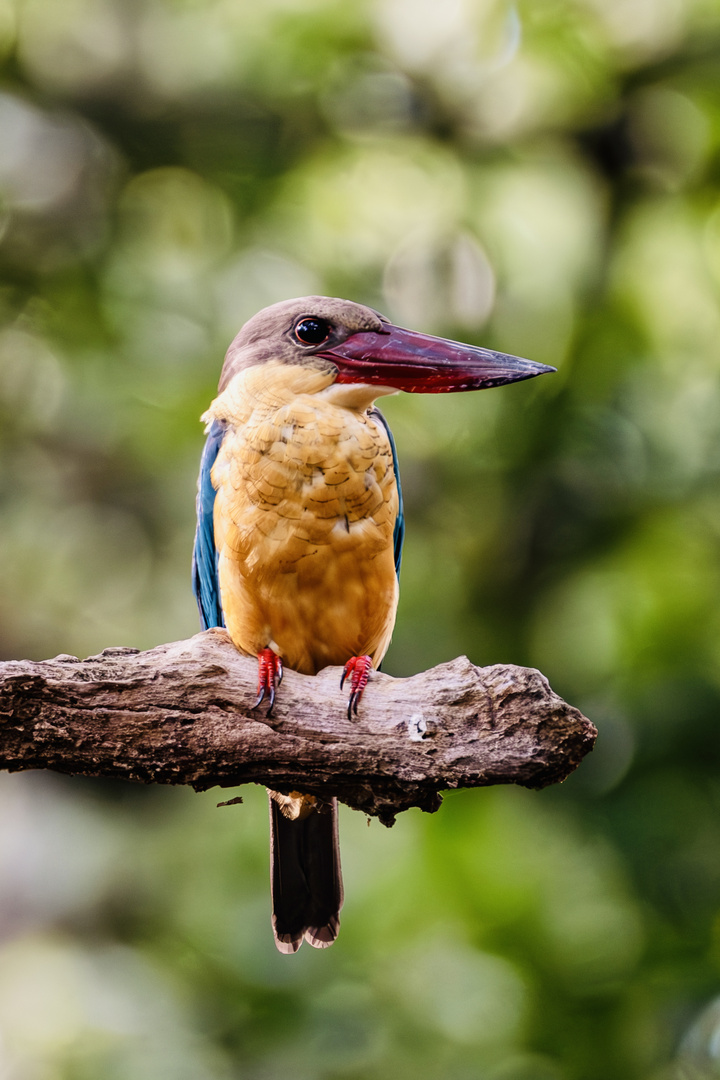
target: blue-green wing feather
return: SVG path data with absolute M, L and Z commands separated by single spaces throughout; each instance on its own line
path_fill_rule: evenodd
M 216 491 L 212 484 L 210 472 L 219 452 L 225 432 L 225 425 L 214 419 L 209 429 L 201 460 L 196 503 L 197 519 L 192 565 L 193 589 L 199 610 L 202 629 L 225 626 L 221 603 L 218 573 L 218 553 L 215 545 L 213 513 Z

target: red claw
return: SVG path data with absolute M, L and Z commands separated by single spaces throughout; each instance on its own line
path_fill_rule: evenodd
M 269 694 L 269 706 L 267 716 L 271 715 L 275 700 L 276 689 L 282 681 L 283 673 L 282 659 L 270 647 L 266 647 L 258 655 L 259 666 L 258 673 L 258 696 L 251 709 L 257 708 L 265 698 L 266 694 Z
M 341 690 L 346 679 L 350 678 L 350 693 L 348 705 L 348 719 L 352 719 L 352 715 L 357 713 L 359 701 L 368 682 L 369 673 L 372 669 L 372 661 L 369 655 L 351 657 L 344 666 L 340 684 Z

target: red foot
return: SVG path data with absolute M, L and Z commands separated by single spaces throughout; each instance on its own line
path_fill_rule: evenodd
M 283 673 L 282 659 L 269 647 L 265 647 L 258 655 L 259 666 L 258 675 L 258 696 L 252 708 L 257 708 L 265 698 L 266 694 L 269 693 L 269 706 L 267 716 L 271 715 L 275 700 L 276 689 L 282 681 Z
M 352 719 L 352 713 L 357 714 L 358 706 L 360 699 L 368 681 L 369 674 L 372 669 L 372 661 L 369 655 L 351 657 L 344 666 L 340 684 L 342 689 L 346 679 L 350 676 L 350 687 L 351 691 L 348 704 L 348 719 Z

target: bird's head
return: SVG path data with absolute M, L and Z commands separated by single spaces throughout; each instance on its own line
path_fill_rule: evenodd
M 310 296 L 278 303 L 260 311 L 245 324 L 230 346 L 225 361 L 219 387 L 221 392 L 236 374 L 248 367 L 272 361 L 336 372 L 335 383 L 370 385 L 389 392 L 400 390 L 416 393 L 442 393 L 487 388 L 527 379 L 556 369 L 549 366 L 513 356 L 397 327 L 373 309 L 342 299 Z

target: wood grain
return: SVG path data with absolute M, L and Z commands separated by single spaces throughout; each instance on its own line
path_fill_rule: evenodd
M 592 748 L 597 732 L 589 720 L 555 694 L 540 671 L 507 665 L 477 668 L 464 656 L 404 680 L 373 672 L 356 717 L 348 721 L 345 694 L 339 688 L 340 668 L 329 668 L 312 677 L 287 670 L 271 717 L 262 706 L 254 711 L 257 660 L 238 654 L 224 630 L 210 630 L 145 652 L 116 647 L 82 661 L 65 655 L 41 662 L 15 661 L 0 663 L 0 768 L 11 771 L 43 768 L 71 774 L 120 778 L 147 783 L 189 784 L 198 790 L 257 782 L 281 791 L 298 790 L 337 797 L 346 804 L 391 825 L 397 813 L 414 806 L 432 812 L 440 806 L 442 789 L 515 783 L 535 789 L 564 780 Z

